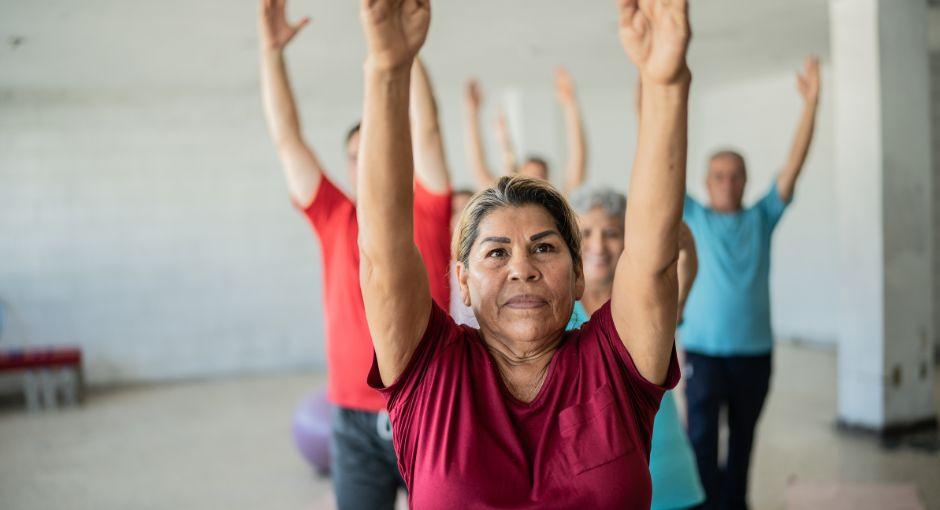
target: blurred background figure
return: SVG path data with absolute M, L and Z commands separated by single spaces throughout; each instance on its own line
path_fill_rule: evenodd
M 529 155 L 519 165 L 504 111 L 499 111 L 495 124 L 494 133 L 499 143 L 502 160 L 501 172 L 494 172 L 488 163 L 484 145 L 480 119 L 480 113 L 483 101 L 481 87 L 474 78 L 465 83 L 466 146 L 473 177 L 479 189 L 494 186 L 500 175 L 508 175 L 516 173 L 544 180 L 551 180 L 549 164 L 542 156 Z M 555 72 L 555 88 L 557 99 L 564 116 L 565 135 L 567 140 L 567 162 L 564 168 L 561 189 L 567 194 L 585 182 L 587 158 L 584 128 L 572 78 L 566 68 L 558 68 Z
M 770 289 L 771 245 L 772 235 L 786 208 L 793 199 L 796 183 L 804 165 L 814 133 L 820 89 L 819 60 L 809 56 L 796 80 L 803 107 L 788 157 L 770 188 L 755 205 L 744 209 L 742 204 L 747 176 L 745 161 L 740 153 L 730 150 L 717 151 L 709 160 L 706 181 L 710 205 L 704 206 L 691 197 L 686 198 L 684 217 L 695 237 L 700 255 L 700 276 L 690 295 L 681 331 L 682 343 L 686 351 L 686 388 L 689 428 L 707 497 L 706 508 L 746 508 L 748 471 L 755 430 L 770 384 L 773 337 L 771 325 Z M 726 408 L 729 428 L 727 459 L 720 467 L 718 458 L 719 414 Z
M 607 188 L 578 190 L 572 198 L 572 205 L 577 213 L 582 239 L 582 259 L 584 266 L 585 294 L 575 306 L 575 311 L 569 329 L 576 329 L 610 299 L 616 267 L 624 248 L 624 216 L 626 209 L 626 196 Z M 654 423 L 650 459 L 650 472 L 653 490 L 651 508 L 657 510 L 693 508 L 704 501 L 704 494 L 697 470 L 694 455 L 674 398 L 674 389 L 665 393 Z M 694 240 L 687 226 L 683 224 L 681 228 L 677 265 L 679 292 L 679 320 L 681 324 L 684 304 L 694 283 L 697 267 L 697 261 Z
M 392 445 L 388 414 L 381 396 L 365 384 L 372 356 L 370 333 L 365 318 L 360 289 L 357 211 L 354 195 L 347 196 L 326 176 L 314 151 L 304 140 L 297 110 L 287 76 L 283 49 L 309 21 L 307 17 L 292 25 L 286 20 L 285 0 L 261 0 L 260 16 L 262 93 L 269 130 L 285 173 L 291 199 L 309 220 L 320 241 L 323 257 L 323 273 L 329 377 L 328 398 L 333 405 L 329 441 L 329 469 L 339 509 L 392 509 L 403 484 Z M 421 65 L 416 63 L 412 108 L 414 117 L 415 177 L 415 238 L 425 260 L 434 298 L 446 308 L 449 298 L 447 272 L 451 205 L 448 171 L 444 162 L 436 109 L 428 80 Z M 324 468 L 324 436 L 313 432 L 320 429 L 306 422 L 323 420 L 322 398 L 310 397 L 302 403 L 311 411 L 295 418 L 294 433 L 302 452 L 321 472 Z M 355 190 L 360 131 L 358 124 L 346 136 L 347 175 Z

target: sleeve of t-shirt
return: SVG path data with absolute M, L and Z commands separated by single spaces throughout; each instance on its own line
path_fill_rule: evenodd
M 379 391 L 386 399 L 390 415 L 394 417 L 403 413 L 408 414 L 409 405 L 422 390 L 422 386 L 434 382 L 427 376 L 432 371 L 434 362 L 441 350 L 452 343 L 458 336 L 460 329 L 449 315 L 432 302 L 432 307 L 428 320 L 426 331 L 412 355 L 405 369 L 391 385 L 384 387 L 375 356 L 367 380 L 369 386 Z
M 776 181 L 764 196 L 755 206 L 766 220 L 770 230 L 774 229 L 781 218 L 790 202 L 784 202 L 780 196 Z
M 369 386 L 379 391 L 386 398 L 386 405 L 394 430 L 399 469 L 407 485 L 411 486 L 417 446 L 422 440 L 422 422 L 429 414 L 428 408 L 442 403 L 441 393 L 451 391 L 456 387 L 452 379 L 460 376 L 456 366 L 447 366 L 448 350 L 460 336 L 461 330 L 447 314 L 436 305 L 432 304 L 425 333 L 412 355 L 405 369 L 392 384 L 387 387 L 383 385 L 375 356 L 368 377 Z
M 702 205 L 689 195 L 686 193 L 683 206 L 683 217 L 686 222 L 688 222 L 696 217 L 704 208 Z
M 328 237 L 338 229 L 343 229 L 348 227 L 345 221 L 337 221 L 348 217 L 355 209 L 355 204 L 324 175 L 322 175 L 314 198 L 305 208 L 299 206 L 311 223 L 313 227 L 321 238 Z
M 616 330 L 611 313 L 610 301 L 596 311 L 582 329 L 581 342 L 597 339 L 603 358 L 616 360 L 617 370 L 623 377 L 627 388 L 633 398 L 631 400 L 637 403 L 639 411 L 648 418 L 650 423 L 658 410 L 662 398 L 666 391 L 673 389 L 678 384 L 680 377 L 680 371 L 675 347 L 673 347 L 665 380 L 662 384 L 654 384 L 641 375 L 630 354 Z
M 450 261 L 450 238 L 451 194 L 449 190 L 439 193 L 431 192 L 416 180 L 414 188 L 414 217 L 415 241 L 424 261 L 428 274 L 431 294 L 434 301 L 444 310 L 449 309 L 450 289 L 449 265 Z

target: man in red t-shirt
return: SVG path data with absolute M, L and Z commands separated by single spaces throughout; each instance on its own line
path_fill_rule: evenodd
M 365 383 L 373 357 L 373 347 L 365 315 L 359 280 L 358 229 L 355 198 L 341 192 L 325 174 L 313 150 L 304 141 L 284 62 L 283 48 L 307 22 L 306 18 L 293 25 L 286 21 L 284 0 L 261 0 L 260 22 L 262 91 L 268 127 L 284 169 L 291 199 L 306 215 L 319 238 L 322 252 L 329 377 L 328 395 L 334 407 L 331 441 L 331 472 L 339 509 L 393 509 L 398 487 L 403 487 L 393 448 L 384 397 Z M 440 306 L 447 310 L 449 295 L 449 226 L 451 207 L 449 177 L 444 159 L 436 107 L 427 77 L 421 64 L 415 61 L 410 106 L 414 127 L 412 136 L 415 162 L 415 241 L 421 253 L 429 275 L 432 295 Z M 346 138 L 347 172 L 354 191 L 360 130 L 356 125 Z

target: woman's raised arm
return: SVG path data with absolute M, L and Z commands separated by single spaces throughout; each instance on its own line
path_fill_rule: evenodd
M 678 297 L 677 265 L 679 233 L 686 179 L 687 117 L 688 96 L 691 76 L 685 59 L 690 33 L 686 0 L 618 0 L 620 38 L 626 52 L 639 70 L 642 85 L 638 142 L 629 189 L 625 222 L 625 250 L 616 269 L 611 307 L 615 326 L 642 376 L 654 383 L 662 383 L 666 378 L 675 335 Z
M 358 174 L 357 212 L 359 225 L 360 281 L 366 314 L 382 381 L 386 385 L 392 384 L 405 369 L 426 327 L 431 305 L 428 276 L 414 240 L 413 205 L 413 162 L 409 115 L 409 90 L 412 64 L 427 35 L 430 21 L 429 0 L 361 0 L 361 16 L 368 52 L 364 67 L 365 91 Z

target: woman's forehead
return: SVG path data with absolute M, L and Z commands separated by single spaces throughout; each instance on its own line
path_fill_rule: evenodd
M 527 239 L 531 236 L 547 230 L 557 231 L 554 219 L 543 207 L 536 205 L 527 205 L 518 207 L 501 207 L 493 210 L 480 221 L 478 240 L 493 236 L 508 237 L 523 237 Z
M 619 237 L 623 237 L 624 224 L 623 220 L 618 220 L 608 216 L 598 216 L 595 218 L 589 218 L 583 215 L 578 217 L 578 226 L 582 236 L 587 236 L 591 232 L 599 233 L 614 232 Z
M 610 215 L 603 207 L 597 206 L 584 213 L 578 214 L 578 221 L 580 225 L 585 226 L 618 224 L 623 222 L 624 218 L 619 215 Z

